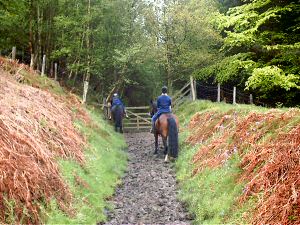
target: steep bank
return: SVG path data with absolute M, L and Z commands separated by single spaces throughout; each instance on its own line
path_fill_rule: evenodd
M 120 149 L 125 147 L 124 139 L 120 136 L 115 134 L 109 126 L 105 124 L 97 114 L 83 108 L 76 96 L 67 93 L 55 82 L 45 77 L 41 77 L 26 66 L 0 58 L 0 152 L 1 156 L 0 165 L 0 223 L 94 223 L 105 220 L 104 210 L 106 206 L 105 199 L 113 194 L 114 188 L 126 165 L 126 154 Z
M 300 152 L 300 125 L 300 109 L 269 109 L 252 106 L 219 104 L 201 101 L 191 103 L 187 103 L 181 107 L 179 115 L 183 126 L 181 136 L 181 154 L 177 164 L 178 171 L 177 176 L 182 187 L 181 198 L 189 204 L 190 209 L 196 216 L 196 224 L 203 223 L 285 223 L 300 224 L 300 218 L 300 183 L 299 174 L 300 164 L 299 160 Z

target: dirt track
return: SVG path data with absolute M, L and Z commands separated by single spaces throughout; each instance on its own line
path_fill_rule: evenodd
M 110 220 L 107 224 L 190 224 L 189 217 L 181 203 L 176 198 L 176 185 L 175 174 L 170 163 L 167 164 L 163 162 L 164 158 L 162 148 L 158 155 L 154 155 L 154 139 L 152 135 L 148 133 L 139 133 L 137 134 L 127 134 L 125 135 L 128 145 L 129 163 L 127 172 L 123 180 L 123 184 L 117 190 L 112 202 L 115 206 L 115 210 L 108 213 Z

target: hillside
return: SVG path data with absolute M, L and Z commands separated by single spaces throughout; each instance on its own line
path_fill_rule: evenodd
M 269 109 L 252 106 L 240 105 L 218 104 L 202 101 L 184 104 L 179 111 L 181 120 L 184 124 L 181 135 L 181 155 L 177 164 L 178 171 L 177 176 L 181 185 L 181 198 L 188 203 L 190 209 L 196 217 L 195 224 L 205 223 L 212 224 L 227 223 L 278 224 L 300 224 L 300 182 L 299 177 L 300 163 L 299 159 L 300 153 L 300 109 Z
M 84 108 L 76 96 L 65 92 L 58 84 L 50 79 L 40 76 L 29 70 L 27 66 L 0 58 L 0 178 L 0 223 L 94 223 L 105 220 L 104 209 L 108 205 L 103 201 L 113 193 L 114 188 L 126 164 L 126 157 L 121 149 L 125 146 L 124 139 L 114 133 L 111 128 L 102 121 L 97 114 Z M 114 166 L 114 160 L 119 160 L 119 164 Z

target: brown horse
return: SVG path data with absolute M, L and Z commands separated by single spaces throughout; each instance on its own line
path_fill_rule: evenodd
M 173 158 L 177 158 L 178 154 L 178 128 L 179 122 L 178 124 L 178 119 L 174 114 L 170 113 L 165 113 L 167 114 L 161 114 L 159 118 L 157 120 L 155 124 L 155 129 L 154 133 L 155 139 L 155 150 L 154 154 L 158 154 L 158 136 L 161 135 L 164 147 L 165 161 L 165 162 L 168 161 L 168 156 L 170 156 Z

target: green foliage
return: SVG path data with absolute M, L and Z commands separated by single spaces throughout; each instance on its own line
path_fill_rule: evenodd
M 72 205 L 75 216 L 67 215 L 60 210 L 55 202 L 52 202 L 51 206 L 44 210 L 45 222 L 51 224 L 63 223 L 66 224 L 93 224 L 106 221 L 105 209 L 112 207 L 106 203 L 106 199 L 113 195 L 115 186 L 120 183 L 119 179 L 122 175 L 126 167 L 126 154 L 122 149 L 126 147 L 124 139 L 121 135 L 115 133 L 112 128 L 103 121 L 95 111 L 90 113 L 95 124 L 91 127 L 88 127 L 80 122 L 76 123 L 83 134 L 87 136 L 88 140 L 88 147 L 85 152 L 86 163 L 81 167 L 77 162 L 69 160 L 60 160 L 60 166 L 63 176 L 66 180 L 70 188 L 73 195 Z
M 299 30 L 299 22 L 300 5 L 294 1 L 259 0 L 255 1 L 237 1 L 232 5 L 226 1 L 222 1 L 220 9 L 224 10 L 227 12 L 217 14 L 214 20 L 216 27 L 224 36 L 224 41 L 223 46 L 219 49 L 224 53 L 224 58 L 207 67 L 194 72 L 195 77 L 203 80 L 207 80 L 214 76 L 216 82 L 223 83 L 229 83 L 237 85 L 251 87 L 256 97 L 263 99 L 268 103 L 273 104 L 278 101 L 283 102 L 284 105 L 295 105 L 300 94 L 298 87 L 298 82 L 300 71 L 299 43 L 300 39 Z M 281 98 L 266 99 L 279 94 Z M 279 92 L 278 93 L 278 89 L 283 89 Z
M 211 21 L 217 10 L 217 5 L 216 1 L 210 1 L 208 2 L 203 0 L 199 1 L 192 0 L 190 1 L 180 1 L 176 4 L 171 4 L 168 8 L 167 21 L 172 21 L 172 24 L 168 23 L 164 25 L 170 28 L 163 34 L 166 35 L 166 45 L 165 50 L 170 52 L 169 60 L 171 60 L 171 74 L 177 78 L 185 80 L 189 77 L 191 73 L 198 69 L 209 65 L 216 61 L 219 57 L 218 46 L 221 46 L 222 40 L 220 34 L 214 29 L 214 25 Z
M 29 64 L 31 52 L 36 55 L 35 68 L 40 69 L 43 54 L 48 55 L 47 68 L 49 73 L 54 62 L 58 62 L 61 73 L 59 77 L 67 84 L 79 88 L 78 93 L 82 91 L 82 81 L 90 78 L 90 86 L 96 98 L 105 97 L 115 86 L 117 91 L 126 96 L 130 104 L 144 104 L 149 101 L 149 97 L 157 95 L 162 84 L 168 84 L 170 90 L 182 87 L 192 73 L 198 79 L 236 85 L 244 88 L 249 77 L 253 74 L 254 69 L 275 66 L 282 69 L 284 73 L 299 76 L 300 72 L 300 28 L 299 23 L 300 5 L 298 1 L 260 0 L 251 1 L 237 0 L 180 0 L 174 1 L 168 0 L 156 1 L 140 0 L 97 0 L 93 1 L 81 0 L 48 0 L 40 1 L 32 0 L 8 1 L 0 0 L 0 49 L 2 53 L 8 55 L 15 44 L 18 50 L 18 57 Z M 293 88 L 280 93 L 282 99 L 275 99 L 287 105 L 295 105 L 300 95 L 299 89 Z M 256 97 L 260 98 L 277 94 L 270 88 L 267 93 L 257 93 Z
M 266 66 L 268 67 L 254 69 L 252 75 L 248 80 L 246 84 L 247 89 L 251 89 L 259 91 L 264 98 L 267 94 L 279 88 L 280 89 L 284 89 L 285 91 L 289 91 L 290 89 L 295 88 L 300 89 L 300 86 L 298 85 L 300 81 L 300 77 L 293 74 L 285 74 L 283 70 L 275 66 Z
M 26 37 L 26 21 L 27 5 L 28 7 L 27 1 L 23 0 L 9 0 L 11 1 L 4 0 L 0 0 L 0 50 L 6 50 L 8 46 L 12 46 L 9 49 L 13 46 L 18 45 L 22 48 L 26 47 L 26 41 L 28 41 L 28 37 Z
M 197 79 L 202 80 L 207 80 L 212 77 L 214 77 L 216 82 L 222 84 L 229 82 L 233 82 L 239 85 L 244 85 L 245 79 L 249 77 L 252 71 L 258 64 L 251 59 L 251 54 L 244 53 L 240 53 L 229 57 L 226 57 L 219 62 L 212 65 L 204 68 L 195 72 L 194 75 Z

